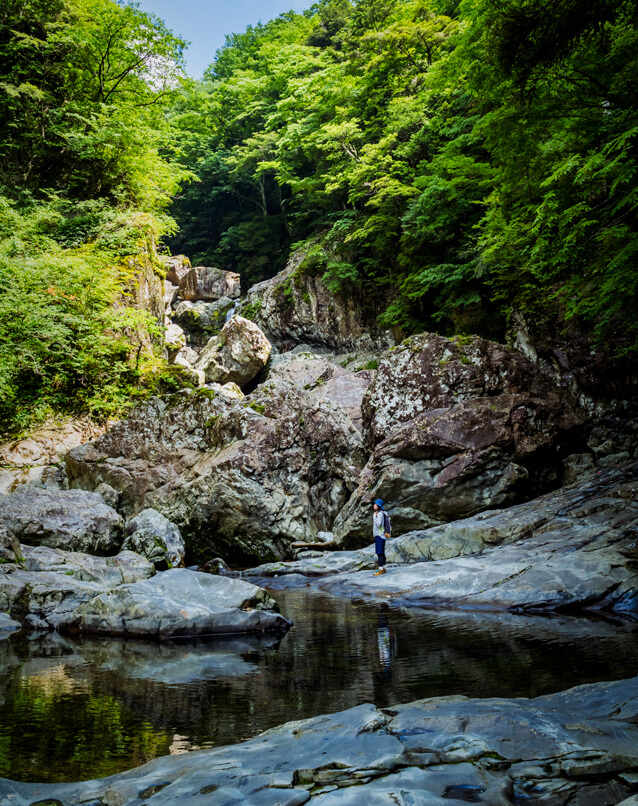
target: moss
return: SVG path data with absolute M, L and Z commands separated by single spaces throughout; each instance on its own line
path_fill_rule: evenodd
M 216 395 L 215 390 L 202 387 L 195 390 L 194 397 L 197 399 L 206 399 L 211 400 L 215 399 Z
M 460 362 L 465 365 L 469 365 L 471 363 L 470 359 L 466 356 L 462 354 L 459 357 Z
M 303 301 L 307 304 L 310 305 L 311 300 L 308 292 L 305 292 L 302 296 Z
M 252 409 L 254 411 L 259 414 L 264 415 L 266 409 L 265 405 L 259 403 L 255 401 L 254 401 L 250 403 L 248 407 Z
M 241 310 L 241 315 L 245 318 L 254 321 L 255 318 L 259 313 L 262 307 L 262 301 L 258 299 L 253 303 L 248 303 L 243 306 Z
M 372 359 L 365 365 L 364 369 L 371 370 L 377 370 L 379 365 L 379 361 L 376 359 Z
M 475 338 L 474 336 L 465 334 L 456 334 L 452 339 L 453 342 L 461 346 L 465 345 L 469 345 L 473 343 Z

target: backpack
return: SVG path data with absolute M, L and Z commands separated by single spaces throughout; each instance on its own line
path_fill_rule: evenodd
M 390 534 L 391 536 L 392 532 L 391 521 L 389 514 L 384 510 L 383 509 L 384 519 L 384 532 Z

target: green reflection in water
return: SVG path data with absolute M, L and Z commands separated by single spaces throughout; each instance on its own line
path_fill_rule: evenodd
M 136 766 L 168 752 L 173 736 L 157 730 L 137 716 L 114 696 L 96 694 L 68 676 L 65 666 L 53 666 L 48 670 L 16 681 L 12 698 L 3 705 L 2 726 L 0 730 L 0 776 L 18 780 L 38 780 L 44 782 L 57 782 L 110 775 L 120 771 L 123 766 Z M 29 714 L 29 724 L 25 725 L 23 714 Z

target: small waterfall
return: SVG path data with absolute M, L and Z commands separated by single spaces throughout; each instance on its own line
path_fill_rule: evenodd
M 225 319 L 225 323 L 227 323 L 232 319 L 235 314 L 236 311 L 239 304 L 239 301 L 235 301 L 232 308 L 231 308 L 227 311 Z

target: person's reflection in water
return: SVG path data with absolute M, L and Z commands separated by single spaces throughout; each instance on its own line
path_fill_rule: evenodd
M 380 669 L 382 677 L 387 680 L 391 677 L 391 665 L 393 660 L 396 655 L 396 637 L 394 629 L 390 626 L 386 613 L 380 613 L 378 617 L 377 638 Z

